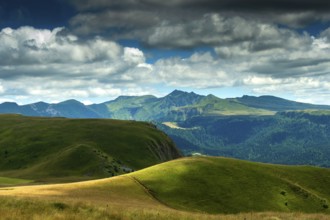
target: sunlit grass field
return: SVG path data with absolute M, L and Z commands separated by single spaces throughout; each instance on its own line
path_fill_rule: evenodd
M 32 199 L 0 198 L 1 205 L 0 207 L 1 219 L 19 220 L 23 219 L 44 220 L 63 219 L 67 220 L 96 219 L 134 220 L 159 220 L 169 220 L 173 219 L 186 220 L 214 220 L 218 219 L 223 220 L 300 220 L 328 220 L 330 216 L 323 214 L 288 213 L 272 212 L 265 212 L 257 213 L 253 212 L 249 213 L 230 214 L 224 215 L 225 214 L 214 215 L 198 213 L 185 212 L 174 210 L 159 208 L 147 209 L 149 208 L 140 208 L 120 206 L 111 206 L 107 207 L 87 204 L 83 202 L 73 203 L 65 203 L 54 200 L 55 201 L 41 201 L 37 199 Z
M 115 177 L 74 183 L 4 187 L 0 188 L 0 208 L 1 218 L 6 219 L 252 219 L 330 219 L 328 204 L 330 192 L 330 173 L 329 169 L 318 168 L 303 166 L 285 166 L 256 163 L 224 158 L 202 157 L 194 157 L 175 160 L 154 166 L 132 173 Z

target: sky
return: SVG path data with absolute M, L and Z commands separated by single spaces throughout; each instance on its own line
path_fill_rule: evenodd
M 10 101 L 25 104 L 40 101 L 54 103 L 70 99 L 76 99 L 86 104 L 108 101 L 122 95 L 142 95 L 151 94 L 162 97 L 175 89 L 206 95 L 210 93 L 222 98 L 237 97 L 244 95 L 272 95 L 296 101 L 330 105 L 330 1 L 326 0 L 168 0 L 46 0 L 0 0 L 0 102 Z

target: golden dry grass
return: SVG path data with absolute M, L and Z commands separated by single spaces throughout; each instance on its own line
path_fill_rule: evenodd
M 60 219 L 118 219 L 122 220 L 141 219 L 182 219 L 186 220 L 191 219 L 205 219 L 252 220 L 266 219 L 271 220 L 325 220 L 330 219 L 330 216 L 321 214 L 285 213 L 266 212 L 264 213 L 244 213 L 233 215 L 212 215 L 201 213 L 194 213 L 181 211 L 169 208 L 163 205 L 149 195 L 142 186 L 136 182 L 128 175 L 118 177 L 74 183 L 33 186 L 28 186 L 0 188 L 0 207 L 1 219 L 31 219 L 35 220 Z
M 222 214 L 212 215 L 200 212 L 191 212 L 179 210 L 170 207 L 154 198 L 145 184 L 145 183 L 140 184 L 142 174 L 149 175 L 155 175 L 147 170 L 111 178 L 72 183 L 9 187 L 0 188 L 0 219 L 31 219 L 35 220 L 48 219 L 119 219 L 127 220 L 134 219 L 167 219 L 198 219 L 258 220 L 262 219 L 271 220 L 326 220 L 330 219 L 330 215 L 322 214 L 308 214 L 297 212 L 260 212 L 242 213 L 226 215 Z M 186 172 L 185 167 L 179 166 L 174 162 L 188 162 L 196 159 L 192 158 L 186 158 L 172 162 L 173 167 L 170 167 L 170 173 L 166 173 L 162 166 L 158 165 L 153 167 L 154 171 L 160 175 L 170 178 L 174 171 L 179 172 Z M 157 176 L 157 184 L 163 184 L 167 182 Z M 202 157 L 197 159 L 202 161 L 211 162 L 206 158 Z M 171 179 L 172 184 L 176 184 L 174 178 Z M 194 199 L 191 193 L 190 199 Z M 183 193 L 181 190 L 178 194 Z M 136 180 L 137 177 L 141 178 Z
M 32 198 L 52 200 L 56 199 L 65 202 L 78 202 L 82 201 L 87 204 L 96 204 L 100 206 L 121 206 L 124 204 L 128 207 L 136 207 L 134 208 L 148 207 L 153 208 L 162 206 L 151 197 L 147 195 L 142 187 L 137 184 L 129 177 L 125 175 L 112 178 L 101 179 L 74 183 L 62 184 L 38 185 L 34 186 L 14 187 L 0 188 L 0 196 L 10 196 L 24 198 Z M 141 201 L 143 201 L 143 206 L 141 202 Z

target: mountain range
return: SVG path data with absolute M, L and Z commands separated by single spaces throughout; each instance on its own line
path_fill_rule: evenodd
M 234 98 L 222 99 L 212 95 L 203 96 L 190 92 L 191 93 L 175 90 L 173 92 L 163 97 L 158 98 L 152 95 L 140 96 L 120 96 L 114 100 L 98 104 L 87 105 L 75 100 L 69 100 L 55 104 L 40 102 L 24 105 L 18 105 L 17 103 L 7 102 L 0 104 L 0 113 L 14 113 L 29 116 L 59 117 L 76 118 L 108 118 L 128 120 L 151 121 L 156 121 L 160 122 L 169 121 L 183 121 L 196 116 L 248 115 L 273 115 L 277 112 L 282 111 L 315 109 L 330 110 L 330 106 L 324 105 L 315 105 L 296 102 L 272 96 L 262 96 L 258 97 L 250 96 L 245 96 L 238 98 Z
M 166 96 L 158 98 L 152 95 L 142 96 L 121 96 L 113 100 L 99 104 L 85 105 L 75 100 L 69 100 L 55 104 L 40 102 L 21 106 L 15 103 L 6 103 L 0 104 L 0 113 L 14 113 L 27 116 L 50 117 L 81 118 L 106 118 L 126 120 L 145 121 L 151 122 L 173 139 L 176 145 L 184 155 L 199 154 L 230 157 L 253 161 L 282 164 L 305 164 L 330 167 L 330 160 L 328 156 L 330 152 L 330 106 L 309 104 L 292 101 L 272 96 L 262 96 L 258 97 L 246 96 L 235 98 L 222 99 L 212 95 L 205 96 L 176 90 Z

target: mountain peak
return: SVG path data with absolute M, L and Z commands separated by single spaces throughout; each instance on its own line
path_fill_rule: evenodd
M 59 103 L 57 104 L 77 104 L 75 105 L 79 104 L 77 105 L 82 105 L 84 104 L 74 99 L 70 99 Z
M 185 94 L 189 93 L 184 91 L 183 91 L 175 89 L 176 90 L 174 90 L 170 93 L 167 95 L 170 96 L 170 95 L 173 96 Z
M 37 102 L 31 104 L 39 105 L 43 105 L 48 104 L 48 103 L 41 101 Z
M 186 95 L 197 96 L 201 96 L 193 92 L 188 93 L 190 92 L 188 92 L 175 89 L 176 90 L 174 90 L 166 96 L 177 96 Z
M 18 106 L 18 104 L 14 102 L 4 102 L 0 105 L 9 106 Z

